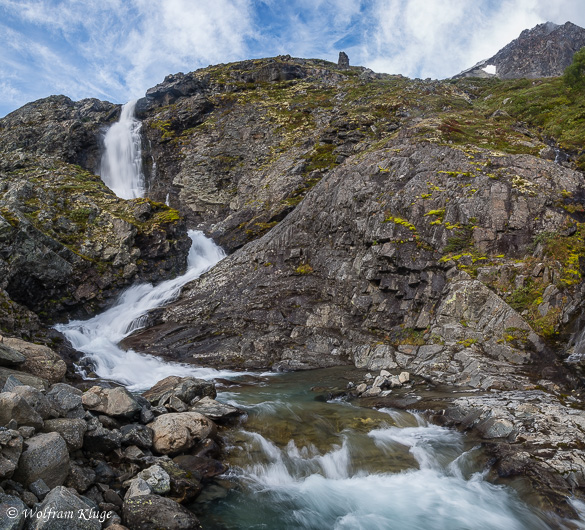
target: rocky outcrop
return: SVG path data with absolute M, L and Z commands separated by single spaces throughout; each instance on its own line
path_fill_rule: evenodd
M 503 79 L 552 77 L 562 75 L 566 67 L 571 64 L 574 53 L 585 46 L 585 29 L 570 22 L 560 25 L 549 22 L 538 25 L 531 29 L 524 30 L 519 37 L 504 47 L 495 55 L 458 74 L 453 78 L 468 77 L 489 77 L 493 76 Z

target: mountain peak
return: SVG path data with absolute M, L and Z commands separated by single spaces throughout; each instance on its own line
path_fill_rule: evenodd
M 496 77 L 504 79 L 552 77 L 562 75 L 566 67 L 571 63 L 574 53 L 585 46 L 585 29 L 570 22 L 560 25 L 550 22 L 546 22 L 521 32 L 520 36 L 508 44 L 489 59 L 484 60 L 455 76 L 455 78 L 468 77 Z

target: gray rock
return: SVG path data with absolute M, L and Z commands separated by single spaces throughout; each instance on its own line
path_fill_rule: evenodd
M 476 425 L 478 430 L 484 438 L 488 439 L 497 438 L 506 438 L 514 431 L 514 424 L 506 418 L 490 418 Z
M 18 497 L 1 493 L 0 494 L 0 527 L 3 530 L 23 530 L 25 523 L 25 511 L 27 507 Z
M 338 63 L 338 67 L 345 69 L 349 68 L 349 60 L 348 56 L 345 52 L 341 51 L 339 54 Z
M 7 345 L 0 342 L 0 366 L 8 367 L 12 367 L 17 366 L 25 362 L 26 357 L 20 353 L 16 350 L 7 346 Z
M 74 451 L 82 448 L 84 440 L 84 435 L 87 429 L 87 424 L 84 419 L 74 418 L 58 418 L 54 419 L 50 419 L 45 421 L 43 429 L 44 432 L 57 432 L 66 441 L 69 451 Z
M 66 371 L 66 364 L 60 356 L 50 348 L 46 346 L 32 343 L 16 338 L 4 338 L 4 345 L 17 351 L 25 357 L 25 362 L 19 366 L 20 369 L 38 377 L 46 379 L 51 383 L 56 383 L 61 381 L 65 375 Z
M 10 430 L 4 428 L 0 428 L 0 479 L 11 478 L 17 466 L 23 449 L 23 439 L 18 431 Z
M 105 428 L 100 424 L 92 429 L 87 431 L 84 436 L 84 441 L 83 446 L 85 451 L 107 454 L 121 447 L 122 436 L 119 430 L 110 430 Z
M 86 415 L 82 405 L 82 391 L 69 385 L 63 383 L 59 383 L 52 386 L 50 390 L 47 394 L 47 397 L 57 412 L 60 417 L 73 418 L 82 418 Z
M 81 493 L 83 493 L 89 489 L 96 481 L 96 473 L 91 468 L 72 463 L 70 467 L 69 475 L 67 476 L 66 483 L 67 486 L 72 488 Z
M 103 413 L 110 416 L 119 417 L 132 417 L 141 411 L 141 407 L 133 396 L 124 387 L 118 387 L 110 389 L 94 386 L 84 393 L 82 397 L 83 404 L 86 409 Z
M 129 482 L 127 491 L 124 498 L 125 501 L 137 496 L 150 495 L 152 492 L 147 482 L 141 478 L 137 477 Z
M 24 439 L 28 439 L 34 435 L 36 431 L 34 427 L 28 426 L 21 426 L 23 427 L 18 427 L 18 431 Z
M 202 528 L 199 521 L 195 515 L 176 502 L 170 499 L 156 495 L 145 495 L 135 496 L 125 501 L 123 508 L 123 521 L 130 528 L 135 529 L 160 528 L 165 528 L 165 530 L 194 530 Z
M 12 375 L 7 378 L 3 388 L 1 392 L 13 392 L 16 387 L 24 385 L 14 376 Z
M 190 410 L 201 414 L 219 423 L 223 423 L 244 413 L 233 406 L 221 403 L 211 398 L 206 396 L 195 402 L 190 404 Z
M 29 485 L 29 489 L 38 499 L 43 500 L 50 491 L 50 489 L 44 481 L 43 479 L 39 479 Z
M 153 431 L 148 427 L 138 424 L 123 425 L 120 430 L 122 437 L 122 445 L 134 445 L 144 449 L 150 449 L 153 444 Z
M 214 399 L 217 395 L 214 383 L 192 377 L 186 377 L 170 376 L 158 382 L 154 387 L 142 394 L 151 404 L 158 404 L 159 400 L 166 394 L 175 396 L 185 403 L 189 403 L 195 398 L 208 396 Z
M 99 518 L 100 514 L 89 504 L 83 500 L 71 490 L 62 486 L 59 486 L 52 489 L 38 508 L 45 513 L 57 513 L 72 514 L 71 518 L 64 518 L 50 517 L 33 519 L 29 526 L 30 530 L 100 530 L 102 526 Z M 80 513 L 84 515 L 79 516 Z
M 139 473 L 138 477 L 145 481 L 148 485 L 152 493 L 163 495 L 170 491 L 170 478 L 168 473 L 159 465 L 154 465 Z
M 5 425 L 11 420 L 15 420 L 20 425 L 32 426 L 39 430 L 43 425 L 43 418 L 28 404 L 26 400 L 16 393 L 4 392 L 0 394 L 0 425 Z
M 56 433 L 43 433 L 35 436 L 25 442 L 25 449 L 20 458 L 17 471 L 13 474 L 14 479 L 28 486 L 28 485 L 42 478 L 51 489 L 64 483 L 70 468 L 70 461 L 66 443 L 60 435 Z
M 410 379 L 410 375 L 409 372 L 401 372 L 398 377 L 400 383 L 403 384 L 407 383 Z
M 48 399 L 39 389 L 28 385 L 22 385 L 22 384 L 13 388 L 12 392 L 22 397 L 41 417 L 44 420 L 50 417 L 54 412 Z
M 0 388 L 4 388 L 9 378 L 12 377 L 23 384 L 31 386 L 41 390 L 47 390 L 49 386 L 49 383 L 46 379 L 39 377 L 20 371 L 9 368 L 0 367 Z

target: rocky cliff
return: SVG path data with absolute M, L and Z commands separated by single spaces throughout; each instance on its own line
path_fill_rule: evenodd
M 585 29 L 570 22 L 560 25 L 549 22 L 538 25 L 531 29 L 524 30 L 519 37 L 504 47 L 495 55 L 458 74 L 455 78 L 466 77 L 490 77 L 495 76 L 502 79 L 553 77 L 562 75 L 566 67 L 570 65 L 575 52 L 585 46 Z M 487 66 L 493 67 L 486 71 Z

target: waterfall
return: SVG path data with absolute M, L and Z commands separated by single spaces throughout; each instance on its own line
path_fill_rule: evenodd
M 144 192 L 144 177 L 142 171 L 141 148 L 141 140 L 140 135 L 141 123 L 134 116 L 136 101 L 132 101 L 125 104 L 122 109 L 119 121 L 110 127 L 105 136 L 104 141 L 105 149 L 101 159 L 100 175 L 104 183 L 119 197 L 126 199 L 131 199 L 143 196 Z

